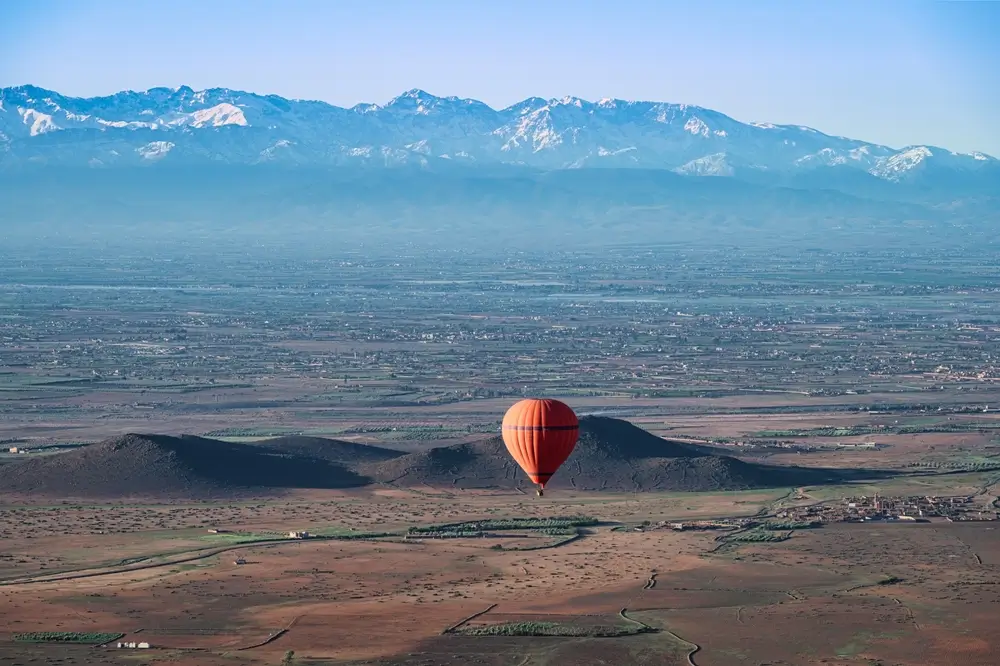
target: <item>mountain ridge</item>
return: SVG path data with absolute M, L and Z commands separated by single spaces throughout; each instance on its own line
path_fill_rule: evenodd
M 346 108 L 314 100 L 300 100 L 222 88 L 196 91 L 187 86 L 122 92 L 100 97 L 71 97 L 33 85 L 0 88 L 0 166 L 10 171 L 32 163 L 97 167 L 165 163 L 188 164 L 239 164 L 417 166 L 428 167 L 443 161 L 473 164 L 507 164 L 548 169 L 601 167 L 669 169 L 690 176 L 733 176 L 738 171 L 801 173 L 822 166 L 845 165 L 887 181 L 900 182 L 930 168 L 965 175 L 998 168 L 999 161 L 981 151 L 965 154 L 920 144 L 896 149 L 876 143 L 827 134 L 808 126 L 738 121 L 721 112 L 694 105 L 606 98 L 594 102 L 571 96 L 547 99 L 531 97 L 499 110 L 470 98 L 440 97 L 414 87 L 383 104 L 362 103 Z

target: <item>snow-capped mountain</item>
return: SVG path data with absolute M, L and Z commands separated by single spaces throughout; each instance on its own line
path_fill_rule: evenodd
M 573 97 L 554 99 L 530 98 L 499 111 L 477 100 L 435 96 L 415 88 L 382 105 L 365 103 L 347 109 L 316 101 L 293 100 L 226 89 L 156 88 L 141 92 L 128 91 L 105 97 L 74 98 L 29 85 L 0 89 L 0 165 L 9 170 L 30 164 L 100 166 L 139 164 L 215 164 L 356 165 L 513 164 L 546 169 L 593 167 L 635 167 L 669 169 L 684 175 L 731 176 L 744 172 L 793 173 L 825 167 L 851 167 L 888 181 L 901 181 L 930 167 L 960 174 L 998 166 L 998 160 L 982 153 L 960 154 L 928 145 L 900 149 L 827 134 L 805 126 L 739 122 L 721 113 L 692 105 L 607 99 L 592 102 Z

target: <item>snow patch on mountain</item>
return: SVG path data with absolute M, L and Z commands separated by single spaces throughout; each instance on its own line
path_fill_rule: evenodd
M 29 132 L 30 136 L 36 136 L 61 129 L 54 123 L 52 115 L 41 113 L 33 109 L 18 109 L 23 119 L 23 123 L 29 127 Z
M 186 124 L 196 128 L 202 128 L 207 126 L 218 127 L 229 125 L 241 126 L 245 127 L 249 125 L 242 109 L 228 103 L 221 103 L 209 108 L 190 113 L 168 124 Z
M 97 123 L 103 126 L 107 127 L 123 129 L 123 128 L 132 129 L 151 129 L 155 130 L 159 128 L 159 124 L 155 122 L 129 121 L 110 121 L 102 119 L 97 119 Z
M 684 130 L 694 135 L 700 135 L 704 137 L 708 137 L 710 131 L 707 125 L 703 121 L 696 117 L 692 117 L 684 124 Z
M 507 152 L 529 145 L 534 153 L 547 149 L 555 148 L 563 142 L 562 136 L 555 128 L 552 120 L 550 107 L 546 106 L 522 117 L 513 129 L 507 126 L 498 129 L 493 133 L 503 136 L 509 136 L 506 142 L 501 146 L 501 150 Z
M 564 98 L 550 100 L 549 106 L 558 106 L 562 105 L 567 106 L 574 106 L 578 108 L 583 108 L 585 102 L 579 98 L 568 96 L 562 97 Z
M 141 146 L 135 150 L 144 160 L 157 161 L 163 159 L 175 147 L 174 143 L 167 141 L 154 141 Z
M 637 149 L 634 145 L 629 147 L 613 150 L 609 150 L 603 147 L 598 147 L 598 156 L 605 157 L 620 155 L 626 153 L 636 151 Z
M 878 159 L 875 166 L 869 172 L 878 177 L 897 182 L 903 175 L 924 163 L 929 158 L 933 157 L 934 153 L 925 146 L 915 146 L 890 156 Z
M 702 176 L 731 176 L 735 173 L 733 167 L 729 164 L 726 153 L 722 152 L 692 160 L 679 167 L 672 170 L 683 175 Z
M 671 105 L 661 104 L 662 105 L 657 105 L 651 110 L 655 112 L 654 118 L 657 123 L 667 124 L 671 123 L 673 119 L 677 114 L 677 109 Z
M 429 155 L 431 154 L 431 149 L 428 141 L 425 139 L 412 143 L 405 146 L 406 149 L 420 154 Z
M 846 164 L 848 160 L 846 156 L 830 148 L 824 148 L 814 154 L 805 156 L 796 160 L 796 164 L 802 166 L 822 165 L 831 166 Z
M 418 89 L 412 89 L 393 99 L 384 107 L 371 108 L 371 106 L 360 109 L 361 113 L 384 111 L 394 115 L 413 115 L 426 116 L 444 114 L 451 110 L 479 105 L 486 106 L 475 100 L 463 99 L 456 97 L 439 97 Z
M 289 140 L 281 139 L 271 146 L 265 149 L 260 152 L 260 161 L 267 161 L 275 159 L 282 148 L 288 148 L 293 145 Z

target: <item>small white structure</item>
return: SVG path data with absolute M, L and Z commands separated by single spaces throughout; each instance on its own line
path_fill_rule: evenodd
M 14 454 L 20 453 L 18 447 L 14 446 L 16 447 L 10 447 L 9 449 L 9 453 Z
M 152 646 L 147 642 L 139 642 L 136 647 L 139 649 L 148 649 Z
M 309 533 L 306 531 L 291 531 L 287 534 L 289 538 L 298 539 L 304 539 L 309 537 Z

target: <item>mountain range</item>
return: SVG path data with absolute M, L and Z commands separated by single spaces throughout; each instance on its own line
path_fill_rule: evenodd
M 896 149 L 865 141 L 829 135 L 806 126 L 740 122 L 720 112 L 686 104 L 608 99 L 593 102 L 574 97 L 557 99 L 529 98 L 499 111 L 471 98 L 439 97 L 414 88 L 383 105 L 363 103 L 347 109 L 316 101 L 294 100 L 227 89 L 155 88 L 142 92 L 126 91 L 103 97 L 77 98 L 29 85 L 0 89 L 0 167 L 8 169 L 35 164 L 93 167 L 146 164 L 196 164 L 326 166 L 431 166 L 445 162 L 482 165 L 505 164 L 546 169 L 601 167 L 667 169 L 686 175 L 731 176 L 749 172 L 782 173 L 806 172 L 821 167 L 845 166 L 895 183 L 926 171 L 974 176 L 998 170 L 998 160 L 983 153 L 960 154 L 942 148 L 920 145 Z
M 827 134 L 803 126 L 740 122 L 719 112 L 695 106 L 654 102 L 531 98 L 499 111 L 477 101 L 410 90 L 384 105 L 366 104 L 349 108 L 223 89 L 162 88 L 81 99 L 31 86 L 0 89 L 0 248 L 51 246 L 53 239 L 76 248 L 109 243 L 166 249 L 165 243 L 237 243 L 325 255 L 349 247 L 450 247 L 458 249 L 606 247 L 610 244 L 667 244 L 897 249 L 995 246 L 1000 218 L 1000 161 L 983 153 L 960 154 L 933 146 L 891 147 Z

